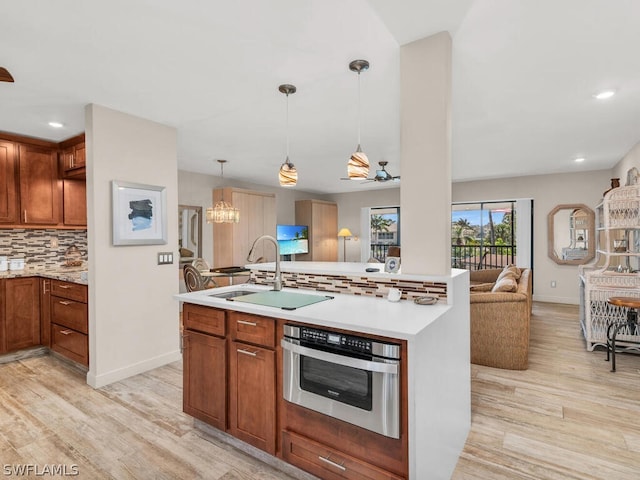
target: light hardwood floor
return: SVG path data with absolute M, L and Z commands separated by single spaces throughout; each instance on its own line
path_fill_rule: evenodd
M 510 371 L 472 365 L 472 429 L 454 474 L 453 479 L 511 480 L 574 479 L 637 480 L 640 476 L 640 355 L 619 355 L 617 373 L 610 373 L 604 351 L 586 352 L 577 319 L 577 307 L 535 303 L 532 324 L 530 367 L 528 371 Z M 290 477 L 202 433 L 193 427 L 193 419 L 181 413 L 182 364 L 178 362 L 94 391 L 86 385 L 84 377 L 54 357 L 42 356 L 0 365 L 0 467 L 4 476 L 8 465 L 77 465 L 80 479 L 219 479 L 223 480 L 286 479 Z

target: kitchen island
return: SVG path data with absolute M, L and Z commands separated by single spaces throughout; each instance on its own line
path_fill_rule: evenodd
M 279 324 L 286 322 L 396 342 L 406 348 L 403 377 L 403 412 L 404 418 L 402 438 L 406 445 L 407 473 L 382 478 L 439 479 L 450 478 L 463 447 L 470 427 L 469 301 L 469 279 L 467 270 L 454 270 L 449 277 L 414 275 L 408 276 L 378 272 L 365 272 L 366 264 L 319 264 L 315 262 L 282 262 L 284 292 L 334 297 L 327 300 L 290 310 L 253 303 L 227 300 L 212 295 L 243 289 L 269 291 L 268 285 L 247 284 L 176 295 L 179 301 L 237 315 L 243 314 L 275 319 Z M 405 285 L 417 292 L 425 285 L 435 285 L 445 291 L 436 305 L 419 305 L 408 299 L 403 289 L 403 299 L 398 302 L 389 302 L 382 293 L 385 285 L 389 288 Z M 340 286 L 322 279 L 316 290 L 297 288 L 286 275 L 303 275 L 341 277 Z M 269 264 L 250 265 L 253 278 L 263 282 L 274 266 Z M 288 408 L 289 402 L 282 401 L 282 361 L 278 360 L 276 372 L 278 391 L 277 404 Z M 275 444 L 275 455 L 288 460 L 284 446 Z M 274 350 L 281 360 L 281 334 L 278 330 Z M 301 433 L 284 431 L 282 437 L 286 440 Z M 388 438 L 372 433 L 370 438 L 386 442 Z M 336 478 L 353 478 L 337 474 Z M 359 291 L 367 284 L 367 292 Z M 345 277 L 348 281 L 349 285 L 342 284 Z M 329 423 L 336 421 L 328 418 Z

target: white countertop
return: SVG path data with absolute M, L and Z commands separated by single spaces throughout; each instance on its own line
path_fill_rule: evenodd
M 425 274 L 406 274 L 402 273 L 402 266 L 399 273 L 388 273 L 384 271 L 385 267 L 384 263 L 339 262 L 332 262 L 285 261 L 280 262 L 281 272 L 327 275 L 364 276 L 375 279 L 393 279 L 415 281 L 449 282 L 450 277 Z M 275 262 L 263 263 L 245 265 L 246 268 L 259 271 L 267 271 L 271 272 L 275 271 Z M 452 269 L 451 277 L 466 271 L 464 270 L 456 269 Z M 379 269 L 379 272 L 367 272 L 366 268 Z
M 318 326 L 331 327 L 400 339 L 411 340 L 432 322 L 449 310 L 451 306 L 446 304 L 426 305 L 416 305 L 413 301 L 407 300 L 392 302 L 382 298 L 347 294 L 336 294 L 332 292 L 323 292 L 304 289 L 284 288 L 283 291 L 325 296 L 330 295 L 333 299 L 309 305 L 290 311 L 278 308 L 225 300 L 210 295 L 238 289 L 270 290 L 271 286 L 250 284 L 237 285 L 175 295 L 174 298 L 183 302 L 261 315 L 306 323 Z

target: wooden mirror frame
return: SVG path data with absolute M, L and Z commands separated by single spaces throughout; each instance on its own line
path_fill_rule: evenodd
M 595 255 L 595 214 L 593 210 L 584 204 L 560 204 L 550 211 L 547 218 L 548 228 L 548 256 L 555 262 L 560 265 L 580 265 L 588 263 L 594 259 Z M 569 210 L 573 211 L 578 209 L 582 210 L 586 213 L 589 221 L 587 247 L 585 257 L 581 259 L 565 260 L 557 256 L 554 246 L 555 235 L 554 234 L 554 217 L 560 210 Z

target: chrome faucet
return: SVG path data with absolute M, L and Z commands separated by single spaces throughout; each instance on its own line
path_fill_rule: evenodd
M 247 258 L 247 262 L 253 262 L 254 260 L 252 257 L 256 244 L 263 239 L 271 241 L 274 245 L 276 250 L 275 269 L 274 285 L 273 290 L 278 291 L 282 290 L 282 281 L 280 267 L 280 252 L 279 245 L 277 241 L 273 236 L 267 235 L 262 235 L 255 240 L 252 245 Z

